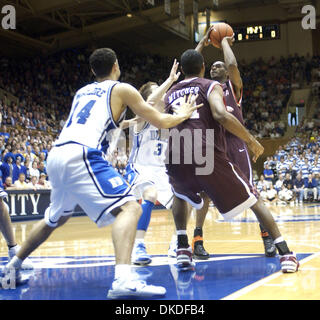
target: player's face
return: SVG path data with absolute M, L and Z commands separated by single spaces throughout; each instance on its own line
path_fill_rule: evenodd
M 227 71 L 224 64 L 222 63 L 213 63 L 210 70 L 210 75 L 213 80 L 221 81 L 221 80 L 226 78 L 227 76 Z

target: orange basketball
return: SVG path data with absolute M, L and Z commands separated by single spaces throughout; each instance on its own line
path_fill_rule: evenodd
M 221 48 L 221 42 L 224 37 L 228 36 L 232 36 L 234 32 L 231 26 L 225 23 L 218 23 L 213 25 L 213 28 L 209 35 L 212 45 L 213 45 L 218 48 Z

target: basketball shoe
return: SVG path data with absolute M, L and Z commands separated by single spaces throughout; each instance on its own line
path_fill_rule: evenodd
M 300 264 L 296 257 L 296 254 L 292 252 L 290 254 L 280 255 L 279 255 L 281 267 L 282 272 L 285 273 L 292 273 L 297 272 Z
M 192 245 L 193 256 L 195 259 L 204 260 L 208 260 L 209 258 L 209 254 L 205 249 L 203 245 L 203 239 L 201 236 L 197 236 L 193 238 Z
M 273 240 L 269 234 L 268 232 L 261 232 L 261 236 L 263 241 L 265 253 L 266 258 L 267 257 L 273 257 L 276 255 L 277 251 L 276 247 L 273 242 Z
M 140 242 L 136 244 L 135 243 L 132 253 L 132 262 L 137 265 L 146 265 L 150 264 L 152 260 L 150 256 L 150 255 L 147 254 L 145 244 L 144 242 Z
M 166 293 L 166 288 L 159 286 L 147 285 L 145 281 L 140 280 L 132 278 L 118 278 L 113 281 L 111 288 L 108 292 L 107 298 L 112 299 L 123 298 L 128 297 L 135 298 L 133 297 L 140 298 L 138 297 L 145 298 L 157 296 L 164 296 Z
M 22 274 L 21 269 L 17 269 L 13 267 L 9 267 L 6 265 L 0 272 L 0 289 L 4 280 L 10 287 L 10 281 L 12 285 L 13 284 L 14 288 L 17 285 L 21 285 L 25 284 L 29 281 L 30 275 L 24 275 Z
M 195 266 L 195 264 L 193 260 L 192 259 L 192 250 L 190 246 L 187 248 L 179 248 L 178 247 L 176 256 L 177 262 L 177 266 L 180 270 L 184 271 L 188 270 L 192 270 Z
M 30 259 L 28 258 L 26 258 L 23 262 L 21 266 L 21 269 L 24 270 L 33 270 L 34 268 Z M 9 261 L 16 255 L 20 248 L 20 246 L 18 245 L 15 246 L 9 249 L 8 254 L 9 257 Z
M 168 253 L 168 257 L 176 258 L 177 254 L 177 239 L 176 237 L 172 239 L 169 246 Z

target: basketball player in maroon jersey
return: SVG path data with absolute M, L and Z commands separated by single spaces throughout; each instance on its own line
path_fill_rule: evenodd
M 210 72 L 211 79 L 218 81 L 222 86 L 224 95 L 224 99 L 227 111 L 231 113 L 244 125 L 242 110 L 242 103 L 243 85 L 240 73 L 237 64 L 236 58 L 231 48 L 234 41 L 234 37 L 225 37 L 221 42 L 221 48 L 223 52 L 225 62 L 217 61 L 212 64 Z M 232 163 L 237 165 L 247 178 L 253 187 L 253 181 L 251 163 L 246 145 L 241 139 L 226 130 L 227 154 Z M 204 204 L 203 208 L 196 213 L 196 227 L 194 231 L 193 247 L 194 256 L 203 259 L 210 256 L 203 247 L 202 229 L 209 206 L 209 198 L 203 193 Z M 270 235 L 260 224 L 261 236 L 263 241 L 266 257 L 272 257 L 276 255 L 276 248 Z M 204 47 L 210 45 L 209 36 L 212 26 L 199 43 L 195 50 L 201 53 Z
M 180 62 L 182 72 L 185 76 L 185 80 L 179 82 L 168 91 L 165 97 L 165 110 L 169 113 L 175 113 L 187 94 L 198 93 L 197 103 L 202 103 L 203 107 L 194 112 L 192 116 L 187 120 L 170 130 L 167 159 L 167 171 L 172 188 L 175 195 L 172 209 L 178 241 L 177 258 L 177 266 L 182 270 L 188 270 L 194 266 L 192 259 L 192 251 L 189 245 L 186 229 L 188 211 L 187 202 L 197 209 L 202 209 L 203 201 L 200 195 L 201 190 L 206 193 L 226 220 L 231 219 L 245 210 L 251 208 L 260 223 L 270 234 L 279 252 L 281 268 L 284 273 L 298 271 L 299 264 L 294 253 L 289 250 L 286 242 L 283 238 L 273 217 L 255 190 L 239 167 L 231 162 L 227 156 L 226 149 L 225 131 L 227 130 L 245 142 L 253 154 L 254 163 L 263 152 L 263 148 L 260 144 L 245 128 L 238 119 L 226 110 L 223 98 L 223 90 L 220 82 L 204 79 L 205 67 L 202 55 L 195 50 L 189 49 L 182 54 Z M 214 168 L 209 172 L 202 171 L 204 162 L 200 163 L 198 159 L 199 154 L 204 154 L 204 149 L 206 154 L 211 154 L 210 163 L 214 162 Z M 181 136 L 185 136 L 181 144 Z M 189 134 L 190 139 L 184 139 Z M 204 167 L 207 169 L 207 162 Z

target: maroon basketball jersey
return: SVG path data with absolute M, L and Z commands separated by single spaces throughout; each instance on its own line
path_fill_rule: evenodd
M 180 132 L 185 129 L 190 129 L 193 139 L 194 137 L 195 130 L 202 129 L 202 153 L 208 146 L 208 142 L 206 136 L 206 129 L 213 129 L 214 135 L 214 143 L 209 144 L 214 148 L 214 152 L 226 153 L 225 130 L 213 117 L 208 100 L 208 97 L 214 87 L 221 84 L 219 82 L 196 77 L 195 78 L 184 80 L 173 86 L 167 93 L 165 97 L 165 109 L 167 113 L 173 113 L 175 109 L 179 107 L 179 105 L 185 101 L 185 95 L 194 94 L 199 94 L 196 103 L 199 104 L 203 103 L 203 106 L 195 111 L 191 117 L 187 120 L 175 127 L 170 129 L 171 134 L 172 129 L 176 129 Z M 169 156 L 173 152 L 175 147 L 172 144 L 172 139 L 169 139 Z M 180 149 L 180 154 L 183 154 L 181 147 Z M 194 144 L 194 140 L 189 142 Z
M 242 98 L 242 92 L 239 102 L 237 99 L 233 89 L 233 85 L 229 79 L 227 82 L 222 85 L 222 86 L 224 93 L 224 99 L 227 111 L 233 114 L 241 123 L 241 124 L 245 124 L 244 123 L 242 112 L 242 104 L 241 106 Z M 226 130 L 227 151 L 229 152 L 230 148 L 234 148 L 235 147 L 239 148 L 243 148 L 244 142 L 239 138 L 234 135 L 230 132 Z

